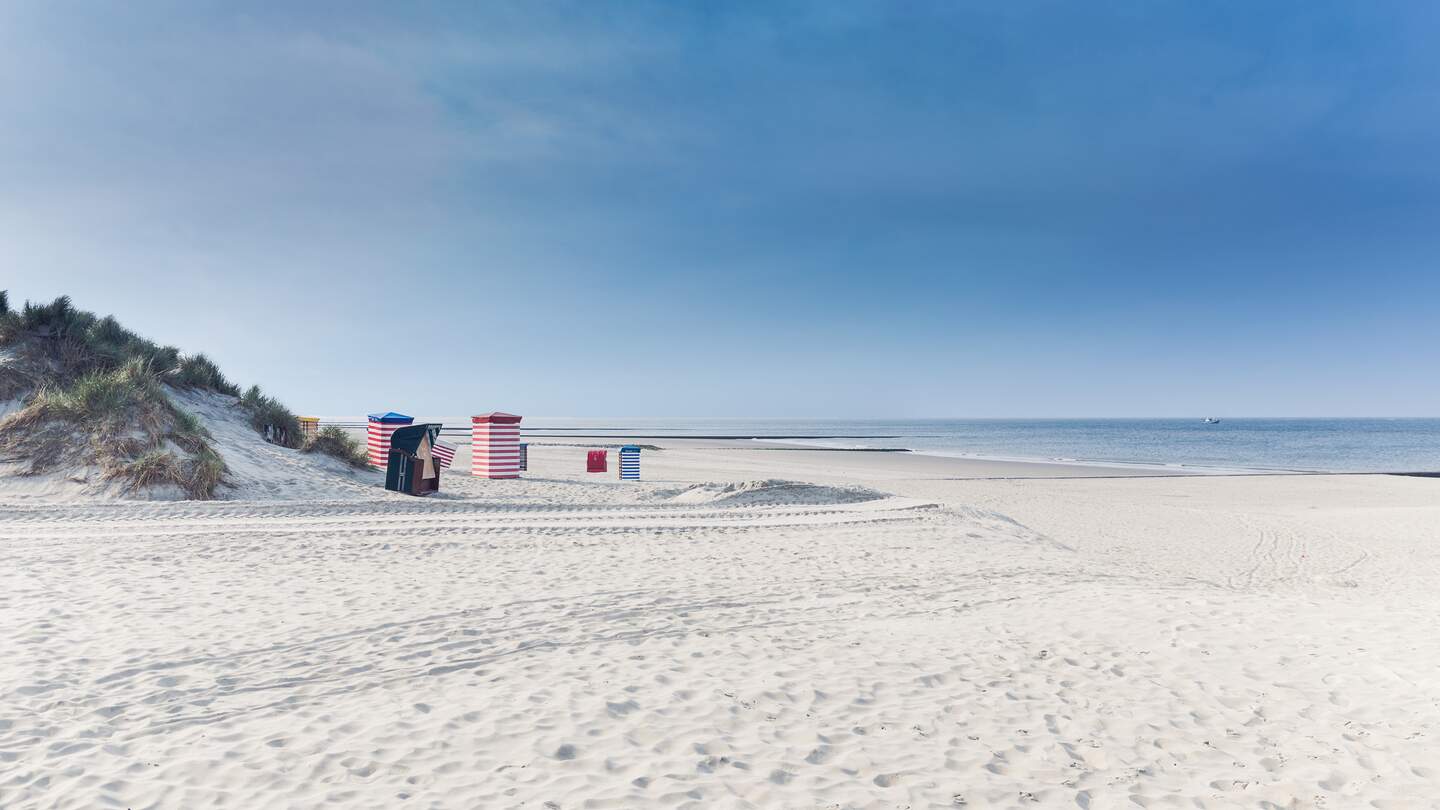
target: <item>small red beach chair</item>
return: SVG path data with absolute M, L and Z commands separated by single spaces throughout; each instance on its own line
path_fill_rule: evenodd
M 607 451 L 603 450 L 592 450 L 587 452 L 587 473 L 603 473 L 607 471 Z

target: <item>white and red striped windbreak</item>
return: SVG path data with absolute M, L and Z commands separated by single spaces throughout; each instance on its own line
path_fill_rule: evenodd
M 383 414 L 370 414 L 368 418 L 367 449 L 371 466 L 383 469 L 387 466 L 392 434 L 396 430 L 414 423 L 412 417 L 390 412 Z
M 456 445 L 436 439 L 432 449 L 433 456 L 439 464 L 441 468 L 449 468 L 452 464 L 457 449 Z
M 519 441 L 521 416 L 498 412 L 472 417 L 472 475 L 494 479 L 519 478 Z

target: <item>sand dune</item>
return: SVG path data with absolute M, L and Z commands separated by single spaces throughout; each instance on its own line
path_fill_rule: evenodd
M 421 500 L 377 492 L 319 499 L 212 502 L 9 504 L 0 509 L 0 631 L 14 646 L 0 664 L 0 806 L 11 807 L 906 807 L 1427 807 L 1440 789 L 1440 647 L 1429 553 L 1440 497 L 1400 479 L 1335 479 L 1309 496 L 1310 479 L 1290 479 L 1251 502 L 1234 502 L 1231 479 L 1030 483 L 1007 492 L 1000 482 L 868 481 L 863 470 L 837 470 L 815 482 L 747 478 L 720 453 L 648 453 L 650 480 L 637 485 L 577 475 L 582 449 L 539 448 L 529 480 L 488 482 L 447 475 L 444 497 Z M 1363 562 L 1308 551 L 1350 543 L 1368 508 L 1387 537 Z M 1408 538 L 1414 569 L 1407 580 L 1398 571 Z M 1212 542 L 1213 555 L 1188 547 L 1195 537 Z

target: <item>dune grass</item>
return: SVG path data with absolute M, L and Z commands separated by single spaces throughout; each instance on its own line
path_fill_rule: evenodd
M 97 371 L 110 371 L 136 360 L 143 361 L 148 370 L 157 377 L 178 387 L 201 387 L 235 396 L 239 394 L 238 388 L 223 378 L 213 364 L 202 356 L 184 357 L 176 347 L 158 345 L 121 326 L 113 317 L 101 317 L 74 308 L 68 296 L 62 296 L 47 304 L 35 304 L 27 301 L 20 310 L 10 309 L 7 295 L 0 309 L 0 346 L 23 346 L 34 359 L 47 360 L 55 382 L 64 383 Z
M 302 448 L 305 453 L 319 452 L 341 460 L 353 467 L 363 469 L 368 467 L 369 460 L 366 448 L 340 428 L 332 425 L 322 429 Z
M 303 434 L 297 416 L 275 399 L 264 395 L 258 386 L 252 386 L 241 395 L 240 404 L 249 413 L 251 425 L 263 435 L 267 426 L 280 431 L 279 435 L 274 442 L 292 448 L 299 448 L 303 442 Z
M 215 391 L 232 396 L 238 396 L 239 388 L 228 381 L 215 363 L 203 354 L 196 354 L 180 358 L 178 364 L 170 373 L 166 381 L 179 388 L 185 388 Z
M 222 482 L 226 469 L 222 460 L 207 444 L 202 452 L 193 457 L 185 458 L 171 451 L 154 448 L 148 449 L 135 458 L 109 467 L 106 472 L 107 478 L 123 481 L 127 492 L 135 492 L 156 486 L 167 485 L 178 487 L 193 499 L 211 499 L 216 489 Z
M 66 385 L 45 385 L 38 390 L 22 412 L 14 417 L 20 424 L 54 420 L 76 421 L 81 419 L 109 426 L 119 426 L 129 422 L 145 428 L 154 427 L 145 421 L 158 415 L 155 405 L 161 394 L 159 382 L 142 361 L 136 360 L 109 372 L 91 372 Z
M 0 453 L 29 462 L 27 471 L 37 475 L 72 464 L 96 463 L 106 478 L 124 481 L 128 492 L 160 484 L 174 484 L 189 498 L 210 499 L 226 474 L 223 460 L 209 443 L 210 436 L 195 416 L 178 408 L 162 389 L 162 385 L 143 360 L 135 359 L 112 371 L 94 371 L 66 385 L 47 385 L 37 389 L 23 408 L 0 422 Z
M 67 295 L 46 304 L 25 303 L 21 309 L 12 309 L 7 292 L 0 291 L 0 348 L 8 353 L 0 367 L 0 399 L 29 394 L 22 409 L 0 421 L 0 452 L 10 459 L 28 461 L 28 472 L 39 474 L 73 462 L 95 461 L 111 479 L 123 480 L 129 490 L 163 483 L 178 486 L 191 498 L 211 498 L 224 479 L 225 467 L 198 418 L 176 406 L 165 387 L 233 396 L 257 432 L 284 447 L 299 448 L 304 440 L 297 417 L 282 404 L 254 386 L 242 393 L 205 354 L 184 355 L 175 347 L 156 344 L 121 326 L 115 319 L 76 309 Z M 353 449 L 329 439 L 316 449 L 353 464 Z

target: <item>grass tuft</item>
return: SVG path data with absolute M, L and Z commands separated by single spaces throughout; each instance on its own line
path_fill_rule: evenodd
M 302 448 L 305 453 L 321 453 L 331 456 L 359 469 L 367 468 L 369 464 L 368 452 L 366 448 L 340 428 L 332 425 L 322 429 Z
M 124 481 L 126 491 L 132 492 L 160 485 L 172 485 L 182 489 L 185 478 L 179 459 L 173 452 L 159 449 L 149 449 L 134 459 L 112 467 L 105 473 L 109 478 Z
M 203 354 L 196 354 L 179 359 L 177 368 L 171 373 L 168 381 L 180 388 L 215 391 L 231 396 L 240 396 L 239 388 L 227 380 L 216 364 Z
M 207 443 L 197 448 L 194 453 L 189 475 L 183 485 L 189 497 L 196 499 L 209 499 L 223 482 L 227 469 L 222 457 Z
M 297 416 L 277 400 L 264 395 L 258 386 L 251 386 L 241 397 L 240 405 L 249 413 L 251 425 L 262 435 L 268 435 L 272 442 L 292 449 L 300 447 L 303 441 L 303 434 Z
M 40 305 L 26 301 L 20 315 L 20 321 L 22 328 L 28 331 L 64 336 L 74 331 L 86 328 L 94 319 L 93 315 L 75 310 L 69 296 L 61 295 L 49 304 Z
M 24 409 L 12 416 L 6 423 L 8 427 L 32 427 L 44 421 L 54 420 L 80 423 L 91 422 L 107 426 L 116 426 L 133 420 L 136 413 L 150 410 L 157 399 L 163 396 L 158 383 L 142 361 L 133 361 L 111 372 L 91 372 L 67 386 L 45 385 L 38 390 Z

